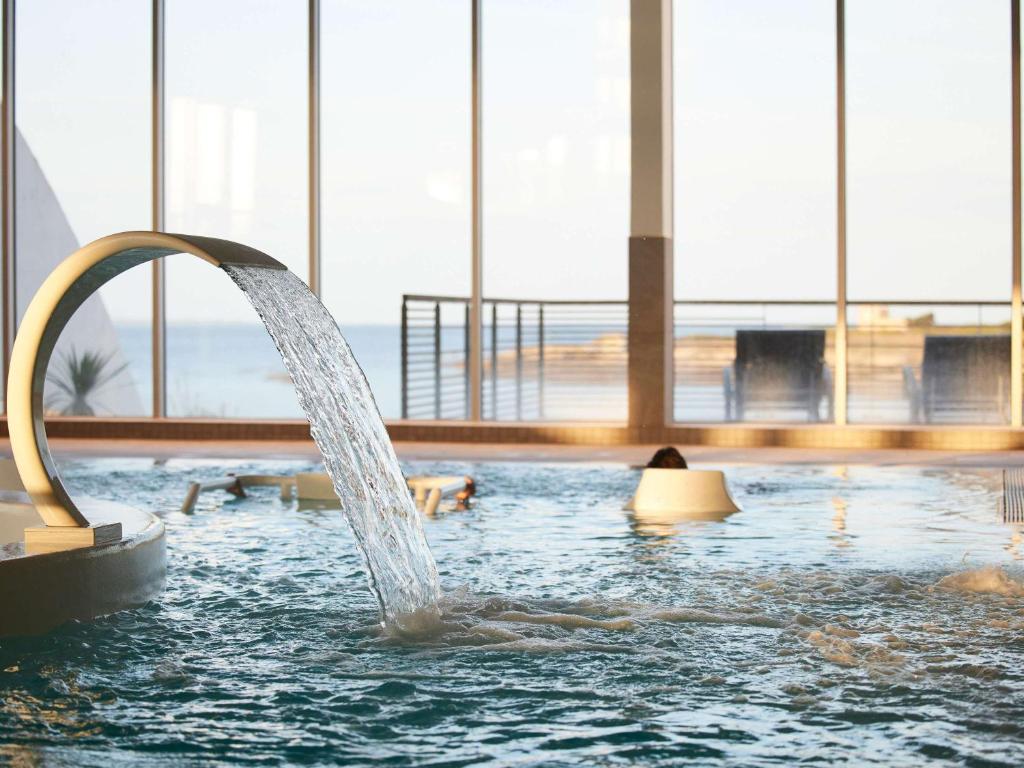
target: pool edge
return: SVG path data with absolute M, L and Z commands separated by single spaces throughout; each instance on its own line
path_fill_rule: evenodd
M 98 546 L 41 554 L 26 555 L 0 560 L 0 637 L 28 636 L 43 634 L 71 620 L 89 620 L 144 604 L 163 591 L 166 578 L 166 556 L 165 525 L 154 515 L 111 502 L 93 502 L 95 508 L 104 510 L 108 519 L 122 521 L 125 533 L 120 541 Z

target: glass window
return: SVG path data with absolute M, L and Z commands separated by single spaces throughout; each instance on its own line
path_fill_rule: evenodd
M 308 274 L 307 195 L 307 91 L 307 3 L 272 0 L 168 0 L 166 12 L 166 93 L 167 230 L 235 240 L 268 253 L 305 280 Z M 167 395 L 169 416 L 301 417 L 302 413 L 280 357 L 254 311 L 226 274 L 190 256 L 171 256 L 167 264 Z
M 847 7 L 848 296 L 852 300 L 1008 300 L 1010 290 L 1011 188 L 1009 8 L 1000 0 L 859 0 Z
M 920 0 L 895 3 L 879 0 L 860 0 L 847 6 L 847 128 L 848 186 L 849 416 L 852 422 L 1002 422 L 1008 413 L 1009 315 L 1012 234 L 1009 7 L 999 0 Z
M 150 228 L 150 5 L 129 0 L 108 0 L 103 3 L 68 3 L 57 0 L 35 0 L 16 4 L 17 39 L 15 164 L 16 168 L 16 270 L 17 314 L 20 319 L 42 281 L 59 262 L 89 241 L 120 231 Z M 51 360 L 44 404 L 48 412 L 66 415 L 125 416 L 151 414 L 151 270 L 141 266 L 108 283 L 79 309 L 63 334 Z
M 833 4 L 816 0 L 770 3 L 751 0 L 723 3 L 712 0 L 681 0 L 674 4 L 675 301 L 675 418 L 682 421 L 823 421 L 831 419 L 833 337 L 836 285 L 835 20 Z
M 323 299 L 342 329 L 368 379 L 382 415 L 387 418 L 466 418 L 466 310 L 471 272 L 470 4 L 438 0 L 395 0 L 385 3 L 362 0 L 326 0 L 322 7 L 322 81 Z
M 484 298 L 496 300 L 484 310 L 484 416 L 491 419 L 620 420 L 626 418 L 626 310 L 629 220 L 629 3 L 625 0 L 568 0 L 557 3 L 487 0 L 483 17 L 483 237 Z

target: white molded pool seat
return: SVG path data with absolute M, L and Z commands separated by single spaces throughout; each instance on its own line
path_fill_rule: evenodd
M 665 469 L 646 468 L 643 473 L 634 497 L 624 509 L 650 516 L 656 516 L 665 520 L 706 519 L 721 519 L 740 510 L 730 495 L 724 472 L 715 470 Z

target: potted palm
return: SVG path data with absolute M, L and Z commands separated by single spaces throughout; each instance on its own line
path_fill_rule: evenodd
M 95 409 L 89 399 L 106 386 L 125 370 L 127 363 L 117 366 L 113 365 L 113 354 L 94 351 L 86 351 L 80 354 L 73 348 L 62 354 L 54 361 L 47 373 L 47 382 L 48 386 L 46 409 L 64 416 L 95 416 Z

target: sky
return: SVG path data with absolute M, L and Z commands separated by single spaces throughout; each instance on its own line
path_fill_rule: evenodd
M 1008 299 L 1010 274 L 1010 160 L 1009 9 L 1004 0 L 847 0 L 848 270 L 850 299 Z M 835 24 L 833 0 L 676 0 L 674 26 L 676 296 L 680 298 L 832 299 L 835 295 Z M 342 324 L 397 324 L 402 293 L 468 294 L 470 268 L 469 3 L 464 0 L 322 0 L 322 84 L 323 275 L 325 303 Z M 620 299 L 626 296 L 629 171 L 629 0 L 487 0 L 484 4 L 484 290 L 495 297 Z M 236 239 L 265 250 L 306 279 L 306 3 L 302 0 L 167 0 L 167 229 Z M 17 121 L 83 243 L 114 231 L 149 227 L 149 4 L 135 0 L 35 0 L 18 4 Z M 218 270 L 181 256 L 168 267 L 168 317 L 171 322 L 256 321 L 256 316 Z M 104 288 L 104 301 L 119 323 L 149 321 L 148 273 L 138 269 Z

